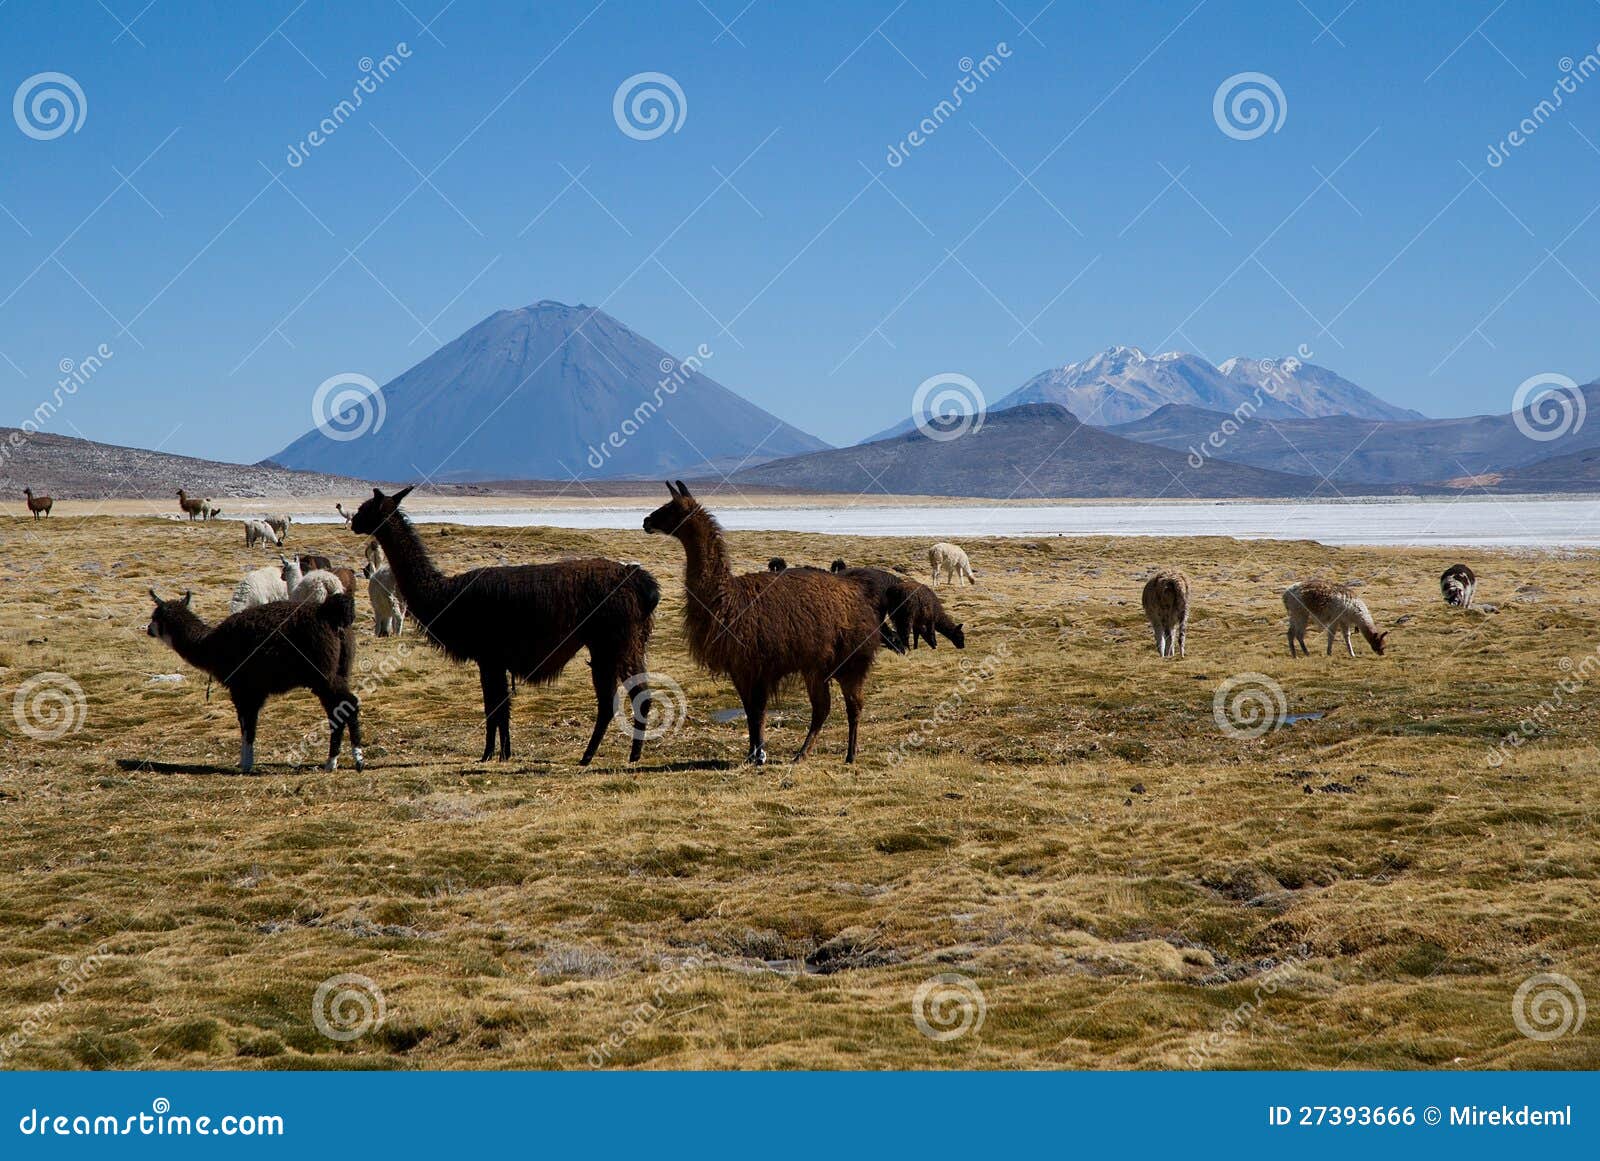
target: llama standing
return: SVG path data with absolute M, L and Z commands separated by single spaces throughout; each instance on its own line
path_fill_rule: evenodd
M 184 489 L 180 488 L 175 491 L 181 511 L 186 514 L 191 522 L 197 519 L 204 519 L 207 501 L 189 497 Z
M 918 582 L 886 570 L 868 567 L 830 568 L 832 573 L 861 586 L 893 631 L 884 635 L 884 642 L 900 654 L 924 641 L 931 648 L 937 648 L 937 635 L 943 635 L 959 649 L 965 648 L 964 628 L 949 617 L 933 590 Z
M 185 661 L 212 676 L 230 692 L 241 730 L 240 766 L 246 774 L 253 769 L 255 737 L 260 710 L 270 696 L 301 688 L 311 689 L 328 715 L 331 736 L 325 770 L 335 770 L 344 730 L 348 726 L 355 767 L 363 768 L 358 698 L 348 684 L 354 657 L 353 603 L 348 596 L 318 604 L 293 604 L 281 601 L 255 606 L 208 627 L 190 608 L 191 594 L 166 602 L 150 589 L 155 606 L 146 632 L 170 645 Z
M 1155 639 L 1161 657 L 1185 656 L 1189 602 L 1190 582 L 1183 572 L 1162 570 L 1158 572 L 1147 581 L 1142 591 L 1142 605 Z
M 1313 579 L 1293 585 L 1283 593 L 1283 601 L 1288 613 L 1288 639 L 1293 658 L 1297 640 L 1302 654 L 1310 655 L 1304 638 L 1308 622 L 1314 622 L 1327 633 L 1327 656 L 1332 654 L 1335 635 L 1341 633 L 1350 657 L 1356 656 L 1351 641 L 1352 629 L 1358 630 L 1376 655 L 1384 655 L 1387 632 L 1378 633 L 1368 608 L 1349 587 Z
M 859 586 L 817 569 L 801 568 L 733 576 L 720 526 L 680 482 L 667 484 L 671 499 L 643 520 L 644 531 L 676 537 L 685 549 L 686 629 L 690 653 L 705 669 L 731 677 L 744 707 L 749 733 L 748 761 L 760 765 L 767 761 L 764 732 L 767 703 L 785 677 L 800 675 L 805 681 L 811 705 L 810 727 L 794 760 L 805 758 L 830 712 L 830 680 L 839 682 L 849 723 L 846 763 L 855 761 L 865 684 L 880 640 L 881 617 Z
M 375 566 L 370 561 L 363 567 L 363 573 L 368 581 L 368 595 L 373 611 L 375 635 L 379 637 L 402 635 L 406 611 L 404 600 L 399 594 L 392 569 L 386 564 Z
M 1450 606 L 1465 609 L 1471 609 L 1475 591 L 1476 577 L 1472 569 L 1464 564 L 1456 564 L 1445 570 L 1440 579 L 1441 589 L 1444 601 Z
M 928 551 L 928 558 L 932 572 L 932 585 L 937 586 L 941 572 L 948 584 L 962 577 L 972 584 L 976 583 L 969 559 L 965 551 L 955 545 L 945 542 L 933 544 Z
M 661 591 L 648 571 L 599 558 L 548 564 L 488 567 L 448 576 L 438 570 L 399 504 L 413 490 L 409 486 L 392 496 L 376 488 L 351 519 L 351 531 L 378 539 L 405 604 L 430 641 L 455 660 L 478 662 L 486 731 L 483 761 L 493 754 L 498 733 L 501 759 L 510 757 L 510 694 L 507 673 L 537 684 L 552 683 L 581 648 L 588 648 L 596 705 L 596 722 L 580 763 L 589 764 L 616 712 L 618 685 L 628 690 L 633 711 L 630 762 L 640 758 L 652 701 L 645 675 L 645 656 Z
M 23 490 L 28 508 L 36 521 L 42 516 L 49 516 L 53 505 L 53 498 L 48 495 L 36 496 L 30 487 L 25 487 Z

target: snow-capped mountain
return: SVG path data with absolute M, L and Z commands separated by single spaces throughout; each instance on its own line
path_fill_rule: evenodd
M 1174 350 L 1149 356 L 1138 347 L 1117 345 L 1082 361 L 1044 370 L 1011 393 L 988 402 L 989 414 L 1024 404 L 1054 402 L 1089 424 L 1107 426 L 1137 420 L 1168 404 L 1176 403 L 1218 412 L 1232 412 L 1245 403 L 1259 416 L 1285 418 L 1343 415 L 1384 420 L 1424 419 L 1418 412 L 1391 405 L 1331 371 L 1309 363 L 1234 357 L 1217 367 L 1198 355 Z M 874 440 L 911 430 L 913 422 L 908 419 L 868 439 Z
M 345 430 L 315 428 L 271 458 L 282 466 L 354 475 L 376 480 L 413 480 L 424 474 L 443 480 L 562 479 L 700 473 L 712 464 L 745 465 L 826 448 L 828 444 L 784 422 L 710 378 L 704 371 L 715 356 L 679 360 L 597 308 L 543 301 L 528 307 L 496 312 L 381 388 L 382 406 L 371 405 L 372 429 L 352 439 Z

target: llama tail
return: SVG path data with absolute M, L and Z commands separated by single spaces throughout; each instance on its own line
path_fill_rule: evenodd
M 652 615 L 659 604 L 662 590 L 653 575 L 644 569 L 635 567 L 629 577 L 628 584 L 638 600 L 643 613 L 648 617 Z

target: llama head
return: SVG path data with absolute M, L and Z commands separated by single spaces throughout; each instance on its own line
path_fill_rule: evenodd
M 672 499 L 644 518 L 643 529 L 646 533 L 669 535 L 676 535 L 693 513 L 699 510 L 700 506 L 690 494 L 682 480 L 675 482 L 668 481 L 666 485 Z
M 1384 655 L 1385 651 L 1385 642 L 1389 633 L 1387 631 L 1380 633 L 1375 633 L 1367 634 L 1367 640 L 1374 653 L 1380 656 Z
M 390 520 L 399 514 L 400 504 L 413 489 L 413 484 L 392 495 L 386 495 L 377 487 L 373 487 L 373 496 L 362 503 L 350 520 L 350 530 L 363 535 L 373 535 Z
M 774 557 L 769 560 L 768 565 L 768 570 L 772 572 L 780 572 L 785 571 L 788 567 L 785 559 L 780 557 Z
M 841 558 L 837 558 L 830 564 L 830 571 L 834 573 L 841 573 L 845 571 L 847 567 L 846 562 Z
M 149 593 L 155 605 L 147 631 L 149 636 L 169 642 L 174 636 L 172 625 L 173 620 L 178 613 L 188 611 L 192 597 L 192 591 L 186 591 L 181 600 L 164 600 L 152 589 L 148 589 Z
M 25 495 L 30 498 L 32 498 L 34 494 L 32 491 L 31 487 L 25 487 L 23 490 Z
M 948 638 L 957 649 L 965 649 L 964 624 L 956 624 L 947 634 Z

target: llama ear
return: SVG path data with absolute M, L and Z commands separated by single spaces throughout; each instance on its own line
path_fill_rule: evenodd
M 147 590 L 153 601 L 158 605 L 163 604 L 162 600 L 152 587 Z
M 188 608 L 192 599 L 192 590 L 186 590 L 183 601 L 184 608 Z
M 678 494 L 672 482 L 668 479 L 665 483 L 670 495 L 676 498 Z
M 415 485 L 409 485 L 393 495 L 392 499 L 396 504 L 400 503 L 403 499 L 411 493 Z
M 684 482 L 680 480 L 676 481 L 679 495 L 685 498 L 691 498 L 690 492 Z
M 374 486 L 373 491 L 373 497 L 380 500 L 384 498 L 384 495 L 379 487 Z

